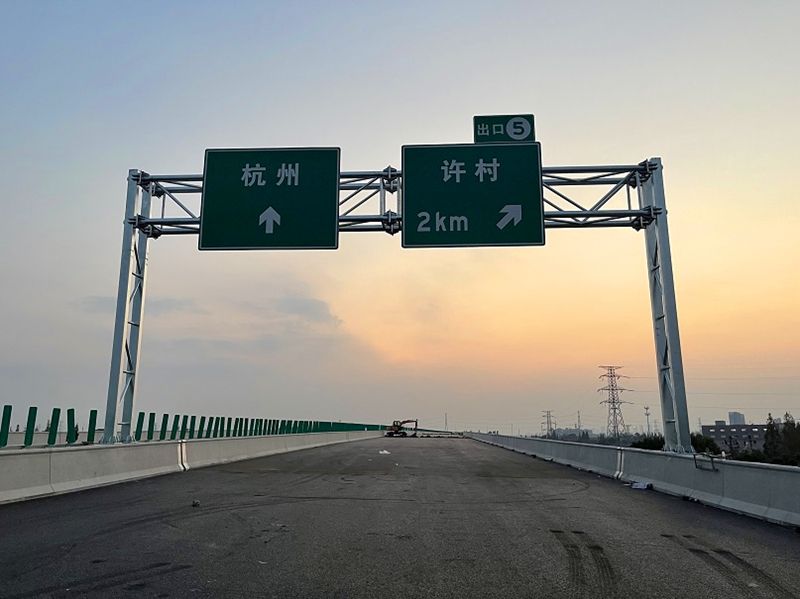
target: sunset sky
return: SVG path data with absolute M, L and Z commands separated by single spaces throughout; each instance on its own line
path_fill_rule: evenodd
M 126 7 L 105 2 L 4 2 L 0 34 L 0 204 L 0 402 L 13 404 L 15 424 L 28 406 L 77 408 L 84 422 L 89 408 L 104 412 L 128 168 L 157 173 L 200 173 L 208 147 L 339 146 L 344 170 L 378 170 L 399 163 L 403 144 L 472 142 L 472 115 L 534 113 L 544 164 L 632 164 L 654 156 L 662 157 L 691 426 L 723 419 L 734 409 L 755 423 L 789 410 L 800 416 L 800 197 L 797 188 L 800 91 L 797 2 L 703 2 L 590 2 L 339 2 L 140 2 Z M 660 422 L 643 233 L 625 229 L 549 230 L 545 247 L 402 250 L 399 235 L 342 233 L 338 251 L 200 253 L 196 237 L 162 238 L 152 242 L 137 411 L 375 422 L 418 417 L 425 426 L 465 428 L 539 433 L 543 410 L 552 410 L 560 426 L 573 426 L 579 410 L 583 425 L 600 431 L 606 423 L 598 364 L 624 365 L 625 423 L 643 426 L 645 404 Z

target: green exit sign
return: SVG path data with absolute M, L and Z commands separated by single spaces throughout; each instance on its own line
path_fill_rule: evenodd
M 419 247 L 507 246 L 544 244 L 543 198 L 540 147 L 538 143 L 513 143 L 509 144 L 465 144 L 402 146 L 402 246 L 408 248 Z
M 199 250 L 282 249 L 336 249 L 338 245 L 338 219 L 340 156 L 340 148 L 270 148 L 266 149 L 206 149 L 201 208 Z
M 535 141 L 534 118 L 533 114 L 524 114 L 520 115 L 489 115 L 473 117 L 474 143 L 501 143 L 518 142 L 529 143 Z

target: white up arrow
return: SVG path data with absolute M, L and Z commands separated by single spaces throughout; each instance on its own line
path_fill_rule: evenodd
M 265 230 L 267 234 L 273 234 L 274 225 L 280 225 L 281 221 L 280 214 L 270 206 L 264 212 L 260 214 L 259 225 L 265 224 Z
M 522 209 L 521 205 L 505 205 L 499 212 L 504 215 L 497 224 L 497 227 L 502 231 L 513 219 L 513 225 L 516 226 L 522 219 Z

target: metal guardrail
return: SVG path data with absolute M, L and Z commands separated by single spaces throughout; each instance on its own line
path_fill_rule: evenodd
M 708 453 L 694 453 L 693 456 L 695 468 L 702 470 L 708 470 L 716 472 L 718 469 L 715 464 L 715 459 L 719 459 L 718 457 Z

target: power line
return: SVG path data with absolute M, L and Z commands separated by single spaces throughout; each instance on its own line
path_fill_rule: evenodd
M 728 395 L 745 396 L 794 396 L 798 395 L 798 392 L 738 392 L 740 391 L 732 392 L 717 391 L 713 392 L 698 392 L 692 391 L 687 393 L 688 396 L 697 395 L 728 396 Z M 658 393 L 658 390 L 640 390 L 626 389 L 630 392 L 641 393 Z
M 728 380 L 789 380 L 800 379 L 800 375 L 795 375 L 793 376 L 763 376 L 741 377 L 684 377 L 688 380 L 719 380 L 723 381 Z M 631 379 L 638 379 L 657 380 L 657 377 L 647 376 L 627 376 Z

